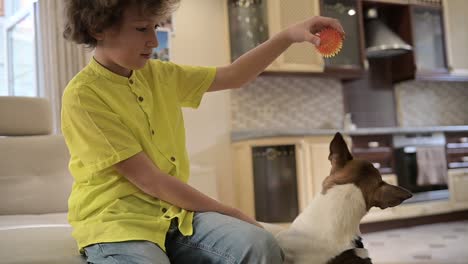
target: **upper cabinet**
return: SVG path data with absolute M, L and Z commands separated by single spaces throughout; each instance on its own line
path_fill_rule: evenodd
M 466 12 L 468 9 L 468 1 L 464 0 L 443 0 L 443 12 L 445 31 L 445 39 L 447 55 L 448 68 L 452 74 L 468 76 L 468 33 L 466 16 Z
M 364 71 L 363 43 L 362 39 L 363 35 L 360 29 L 360 14 L 361 16 L 360 6 L 357 0 L 321 0 L 321 15 L 338 19 L 341 23 L 346 33 L 346 35 L 341 52 L 334 57 L 325 59 L 325 72 L 333 72 L 338 74 L 342 73 L 343 75 L 348 74 L 359 76 Z
M 327 59 L 322 58 L 311 43 L 294 44 L 283 53 L 268 67 L 267 71 L 280 72 L 296 72 L 319 73 L 323 75 L 347 79 L 378 78 L 392 83 L 411 79 L 432 80 L 468 80 L 468 30 L 466 30 L 465 13 L 468 8 L 468 0 L 296 0 L 292 1 L 280 0 L 225 0 L 228 7 L 231 59 L 232 61 L 294 23 L 318 15 L 336 18 L 343 24 L 346 35 L 341 52 L 334 57 Z M 391 50 L 382 54 L 379 49 Z M 399 49 L 391 49 L 397 42 Z
M 413 42 L 413 47 L 416 67 L 418 74 L 423 74 L 448 73 L 445 57 L 444 36 L 443 28 L 442 9 L 440 6 L 411 6 L 411 15 Z
M 300 21 L 314 16 L 319 15 L 319 0 L 296 0 L 292 1 L 274 0 L 227 0 L 228 10 L 230 38 L 231 61 L 235 60 L 241 55 L 278 33 L 289 26 Z M 323 72 L 324 64 L 323 58 L 316 51 L 314 47 L 311 43 L 302 43 L 292 45 L 271 64 L 266 71 L 293 72 Z
M 293 1 L 275 0 L 268 0 L 268 12 L 269 34 L 272 36 L 291 25 L 320 14 L 319 4 L 319 0 L 297 0 Z M 302 43 L 297 43 L 289 47 L 271 66 L 269 70 L 276 71 L 318 72 L 323 71 L 324 63 L 322 56 L 317 52 L 313 44 L 306 42 Z

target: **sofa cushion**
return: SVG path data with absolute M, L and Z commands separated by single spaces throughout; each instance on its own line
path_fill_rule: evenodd
M 69 194 L 71 190 L 73 179 L 68 170 L 69 153 L 62 135 L 45 135 L 43 136 L 11 137 L 0 137 L 0 186 L 0 215 L 23 214 L 39 214 L 46 213 L 67 212 L 67 202 Z
M 71 227 L 58 225 L 56 226 L 28 227 L 17 227 L 9 229 L 5 228 L 0 229 L 0 249 L 1 263 L 9 264 L 29 263 L 27 264 L 44 263 L 50 264 L 53 263 L 60 263 L 79 264 L 86 263 L 85 259 L 79 254 L 76 243 L 71 236 Z
M 52 130 L 52 112 L 50 103 L 46 98 L 34 97 L 8 96 L 0 96 L 0 135 L 13 136 L 36 135 L 44 135 L 51 134 Z

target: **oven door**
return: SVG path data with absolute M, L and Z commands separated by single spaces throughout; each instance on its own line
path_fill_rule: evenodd
M 447 185 L 426 185 L 422 186 L 417 184 L 418 171 L 417 156 L 416 158 L 417 146 L 404 146 L 406 147 L 395 148 L 395 171 L 397 175 L 398 181 L 398 185 L 409 190 L 414 193 L 426 192 L 430 191 L 447 189 Z

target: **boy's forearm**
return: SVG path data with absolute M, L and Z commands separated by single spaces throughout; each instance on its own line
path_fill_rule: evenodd
M 204 194 L 187 184 L 170 175 L 160 172 L 161 174 L 157 177 L 158 181 L 151 185 L 148 191 L 150 195 L 187 210 L 191 211 L 204 212 L 211 211 L 226 214 L 228 208 L 217 201 Z
M 226 214 L 229 207 L 223 205 L 217 201 L 205 195 L 187 184 L 182 182 L 176 178 L 165 173 L 155 166 L 153 162 L 148 158 L 144 152 L 140 153 L 116 165 L 117 171 L 125 176 L 132 183 L 144 192 L 156 198 L 160 199 L 184 209 L 192 211 L 214 211 Z

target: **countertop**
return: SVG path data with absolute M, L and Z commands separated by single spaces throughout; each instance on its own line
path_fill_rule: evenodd
M 264 130 L 251 130 L 233 131 L 231 134 L 231 141 L 236 142 L 246 140 L 276 137 L 296 137 L 309 136 L 332 135 L 338 132 L 347 135 L 365 135 L 388 134 L 401 134 L 441 132 L 461 132 L 468 131 L 468 125 L 463 125 L 461 126 L 442 126 L 420 127 L 392 127 L 370 128 L 359 128 L 354 130 L 332 129 L 318 129 L 296 128 L 286 129 Z

